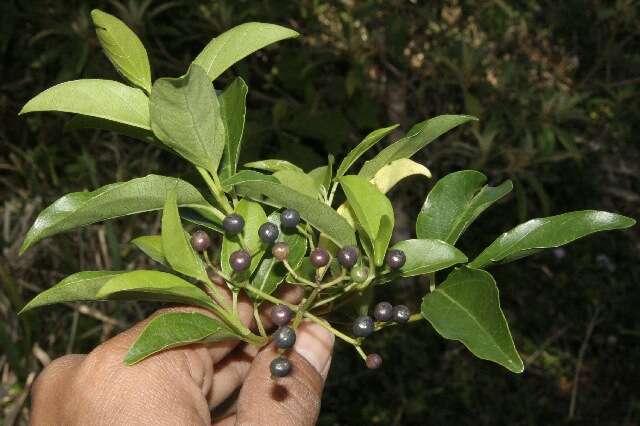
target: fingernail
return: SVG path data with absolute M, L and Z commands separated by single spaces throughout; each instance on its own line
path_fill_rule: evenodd
M 328 366 L 330 362 L 335 338 L 334 335 L 322 327 L 316 324 L 308 322 L 303 322 L 298 330 L 296 343 L 294 347 L 295 351 L 309 362 L 316 370 L 320 374 L 325 378 L 328 371 Z

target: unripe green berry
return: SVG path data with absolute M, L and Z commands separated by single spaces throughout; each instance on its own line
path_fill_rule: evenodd
M 351 280 L 357 283 L 361 283 L 365 281 L 367 279 L 368 275 L 368 267 L 359 265 L 352 268 L 350 274 Z

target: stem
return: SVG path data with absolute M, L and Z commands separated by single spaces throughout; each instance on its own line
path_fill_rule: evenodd
M 398 325 L 398 323 L 392 322 L 386 322 L 384 323 L 380 323 L 376 324 L 375 329 L 375 331 L 377 331 L 390 326 L 394 326 Z M 416 313 L 411 315 L 408 321 L 408 323 L 424 320 L 425 319 L 422 315 L 421 313 Z
M 282 262 L 288 271 L 294 278 L 295 279 L 301 283 L 308 285 L 312 287 L 318 287 L 318 284 L 312 282 L 301 277 L 295 272 L 286 259 L 282 261 Z
M 436 274 L 435 272 L 428 274 L 429 278 L 429 286 L 430 292 L 433 292 L 436 288 L 437 283 L 436 278 Z
M 338 182 L 334 182 L 331 189 L 328 199 L 328 203 L 330 207 L 332 205 L 336 190 L 337 190 Z
M 365 362 L 367 359 L 367 355 L 366 355 L 360 345 L 355 347 L 356 350 L 360 355 L 363 359 Z
M 320 286 L 324 289 L 341 282 L 349 279 L 350 278 L 346 277 L 346 272 L 344 268 L 343 268 L 341 273 L 338 277 L 333 280 L 321 284 Z
M 217 176 L 211 175 L 208 171 L 203 168 L 198 166 L 197 169 L 200 174 L 203 178 L 207 184 L 212 194 L 216 200 L 221 206 L 225 213 L 229 214 L 233 212 L 233 209 L 225 195 L 218 181 Z
M 238 316 L 238 291 L 232 290 L 232 312 L 234 316 Z
M 293 322 L 293 329 L 297 329 L 302 319 L 303 314 L 308 310 L 310 306 L 316 298 L 320 291 L 320 287 L 316 287 L 305 300 L 301 303 L 299 308 L 296 314 L 296 316 Z
M 265 329 L 261 318 L 259 312 L 258 307 L 259 306 L 254 303 L 254 318 L 255 318 L 258 329 L 261 336 L 266 338 L 267 337 Z

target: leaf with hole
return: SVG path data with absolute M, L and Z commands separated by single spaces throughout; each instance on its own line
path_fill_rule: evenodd
M 463 268 L 453 271 L 442 284 L 422 299 L 421 312 L 439 334 L 445 338 L 460 341 L 478 358 L 495 362 L 515 373 L 521 373 L 524 369 L 523 363 L 515 348 L 506 320 L 500 306 L 498 289 L 492 276 L 485 271 Z
M 629 228 L 635 224 L 635 220 L 621 215 L 602 211 L 587 210 L 566 213 L 549 217 L 533 219 L 521 224 L 509 231 L 503 234 L 477 256 L 468 266 L 475 268 L 483 268 L 498 262 L 507 262 L 531 255 L 543 249 L 561 246 L 593 233 L 602 231 Z
M 482 173 L 472 170 L 464 170 L 449 174 L 438 181 L 429 193 L 419 214 L 416 223 L 416 235 L 420 238 L 440 239 L 453 245 L 472 222 L 486 209 L 510 192 L 514 186 L 510 181 L 506 181 L 496 187 L 492 187 L 485 184 L 487 179 Z

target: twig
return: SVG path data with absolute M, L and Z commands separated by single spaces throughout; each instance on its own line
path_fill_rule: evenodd
M 572 420 L 575 414 L 579 384 L 579 377 L 582 367 L 584 358 L 590 339 L 595 328 L 598 323 L 598 318 L 601 311 L 600 307 L 596 306 L 594 313 L 588 325 L 587 330 L 580 349 L 576 366 L 573 382 L 573 386 L 569 410 L 568 419 Z

